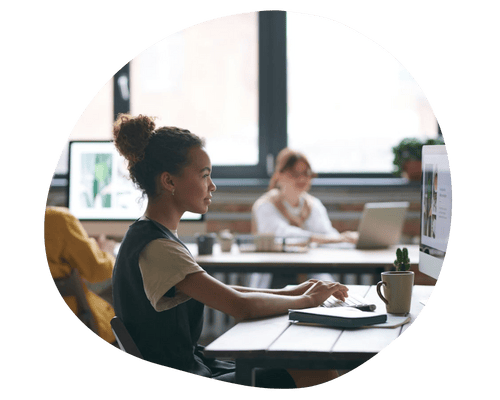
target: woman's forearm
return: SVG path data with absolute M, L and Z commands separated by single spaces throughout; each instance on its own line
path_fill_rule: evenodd
M 251 319 L 283 314 L 287 313 L 289 309 L 300 309 L 314 306 L 313 301 L 310 297 L 305 295 L 291 296 L 262 292 L 242 292 L 242 300 L 244 303 L 241 308 L 245 310 L 245 312 L 241 319 Z
M 322 234 L 313 234 L 310 238 L 311 242 L 312 242 L 320 244 L 337 243 L 342 242 L 342 240 L 341 236 L 334 236 Z
M 283 295 L 287 294 L 287 290 L 285 289 L 280 289 L 260 288 L 256 288 L 246 287 L 234 285 L 229 285 L 230 287 L 239 292 L 244 293 L 256 293 L 279 294 Z
M 296 296 L 304 294 L 317 280 L 315 279 L 311 279 L 309 280 L 297 285 L 288 285 L 283 288 L 278 289 L 262 288 L 256 288 L 237 286 L 233 285 L 230 287 L 241 293 L 264 293 L 276 295 L 292 296 Z

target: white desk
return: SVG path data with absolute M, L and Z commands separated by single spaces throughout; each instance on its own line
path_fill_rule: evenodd
M 198 264 L 208 272 L 230 272 L 247 273 L 251 272 L 272 273 L 316 273 L 323 272 L 343 274 L 373 274 L 379 281 L 380 273 L 393 267 L 397 245 L 387 249 L 367 250 L 321 247 L 313 248 L 305 253 L 281 252 L 240 252 L 237 245 L 233 245 L 231 252 L 223 253 L 217 243 L 214 247 L 212 255 L 198 255 L 196 244 L 189 244 L 188 247 Z M 419 258 L 419 245 L 403 245 L 408 248 L 412 267 L 417 267 Z
M 430 297 L 433 286 L 414 286 L 410 313 L 411 321 L 407 324 L 397 328 L 368 328 L 348 329 L 294 324 L 289 321 L 287 315 L 240 322 L 206 347 L 204 352 L 206 356 L 233 358 L 236 362 L 236 383 L 253 385 L 253 369 L 259 367 L 301 369 L 354 369 L 375 355 L 388 345 L 408 328 L 424 307 L 420 300 Z M 375 286 L 361 286 L 355 285 L 350 287 L 350 292 L 375 304 L 379 310 L 385 310 L 383 303 L 377 295 Z

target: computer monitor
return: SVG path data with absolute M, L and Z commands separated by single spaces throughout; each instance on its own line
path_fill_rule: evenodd
M 427 145 L 422 147 L 422 187 L 421 210 L 421 234 L 419 258 L 419 271 L 433 278 L 438 279 L 446 252 L 451 222 L 452 208 L 452 193 L 450 169 L 445 145 Z
M 142 198 L 142 193 L 130 179 L 125 158 L 118 153 L 112 141 L 69 141 L 68 172 L 68 207 L 71 213 L 77 217 L 90 235 L 96 235 L 102 233 L 112 236 L 123 236 L 131 222 L 142 216 L 147 206 L 147 197 Z M 187 212 L 182 217 L 181 221 L 188 221 L 199 222 L 203 221 L 203 215 Z

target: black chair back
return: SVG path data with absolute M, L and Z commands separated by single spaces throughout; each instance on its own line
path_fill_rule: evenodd
M 66 277 L 54 279 L 56 285 L 62 297 L 67 297 L 72 296 L 76 298 L 77 306 L 77 316 L 85 325 L 95 333 L 98 334 L 97 325 L 88 303 L 84 289 L 84 284 L 80 275 L 76 269 L 73 269 L 70 275 Z
M 122 350 L 129 354 L 133 355 L 139 358 L 143 359 L 142 355 L 128 331 L 123 323 L 119 317 L 116 316 L 111 319 L 111 327 L 121 351 Z

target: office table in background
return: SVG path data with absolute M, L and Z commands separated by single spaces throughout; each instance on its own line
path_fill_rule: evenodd
M 430 297 L 433 286 L 414 286 L 410 313 L 411 321 L 403 326 L 395 328 L 369 328 L 347 329 L 295 324 L 290 322 L 287 315 L 240 322 L 205 348 L 205 355 L 209 357 L 230 358 L 236 360 L 236 383 L 253 385 L 253 369 L 258 367 L 300 369 L 354 369 L 378 353 L 407 329 L 416 318 L 424 306 L 420 300 Z M 377 295 L 375 286 L 352 285 L 349 292 L 362 297 L 377 305 L 378 310 L 385 311 L 385 307 Z
M 326 247 L 320 247 L 312 248 L 307 252 L 240 252 L 237 245 L 233 245 L 231 252 L 223 253 L 217 243 L 214 247 L 212 255 L 198 255 L 196 244 L 191 244 L 187 246 L 198 264 L 209 273 L 220 272 L 229 273 L 233 272 L 242 273 L 260 272 L 265 273 L 318 273 L 322 272 L 337 273 L 341 275 L 339 280 L 343 282 L 343 274 L 354 274 L 358 276 L 358 284 L 360 274 L 373 274 L 376 278 L 375 283 L 379 280 L 381 272 L 392 268 L 397 247 L 403 246 L 408 248 L 412 267 L 418 266 L 419 254 L 419 245 L 406 245 L 394 246 L 386 249 L 366 250 Z

